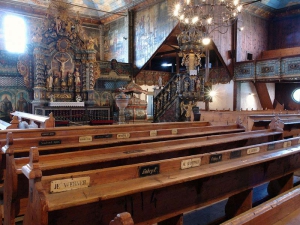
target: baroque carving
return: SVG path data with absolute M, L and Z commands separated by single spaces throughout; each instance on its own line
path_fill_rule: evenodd
M 17 68 L 19 73 L 23 76 L 24 82 L 27 88 L 30 88 L 30 81 L 29 76 L 30 72 L 29 68 L 30 64 L 30 59 L 28 55 L 23 55 L 21 56 L 20 56 L 18 61 L 17 64 Z

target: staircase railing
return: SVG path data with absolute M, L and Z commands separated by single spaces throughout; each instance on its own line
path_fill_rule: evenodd
M 180 79 L 180 75 L 174 75 L 158 94 L 154 97 L 153 102 L 154 100 L 154 113 L 153 111 L 154 118 L 154 122 L 157 122 L 159 118 L 172 103 L 178 96 L 179 91 Z

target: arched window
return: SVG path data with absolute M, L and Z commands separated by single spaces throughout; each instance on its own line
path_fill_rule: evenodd
M 298 88 L 294 90 L 292 94 L 292 98 L 295 102 L 300 103 L 300 88 Z
M 26 25 L 23 19 L 23 18 L 13 15 L 6 15 L 4 19 L 4 32 L 5 38 L 4 36 L 6 50 L 13 53 L 23 53 L 25 50 L 27 40 L 26 39 Z

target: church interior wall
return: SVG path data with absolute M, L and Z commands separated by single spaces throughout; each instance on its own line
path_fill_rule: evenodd
M 224 109 L 229 110 L 227 109 L 233 110 L 233 81 L 230 81 L 232 82 L 226 84 L 222 84 L 212 85 L 212 86 L 211 90 L 215 91 L 216 95 L 213 97 L 211 102 L 209 102 L 209 109 L 212 110 L 222 110 Z M 205 108 L 205 102 L 197 102 L 197 106 L 202 110 L 206 109 Z

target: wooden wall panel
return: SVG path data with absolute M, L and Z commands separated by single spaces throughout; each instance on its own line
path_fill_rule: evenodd
M 258 59 L 260 56 L 261 52 L 267 50 L 268 38 L 268 30 L 269 22 L 266 20 L 255 16 L 244 11 L 241 16 L 241 22 L 238 22 L 238 29 L 242 26 L 244 27 L 244 31 L 237 31 L 237 62 L 242 61 L 247 61 L 247 53 L 251 53 L 253 56 L 253 60 Z

